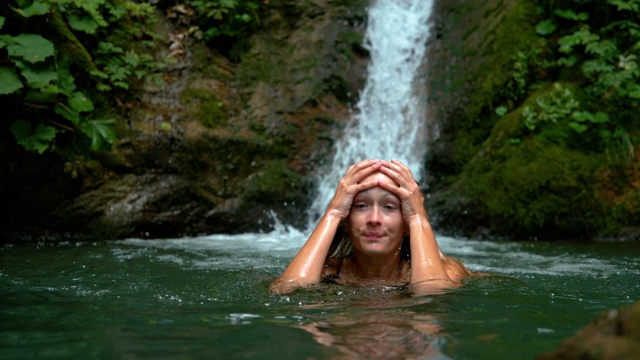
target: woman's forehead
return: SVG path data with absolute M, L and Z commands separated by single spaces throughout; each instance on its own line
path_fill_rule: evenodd
M 396 198 L 398 197 L 391 192 L 376 185 L 375 187 L 365 190 L 357 194 L 356 196 L 361 196 L 368 197 L 376 195 L 386 197 L 390 196 Z M 375 172 L 361 181 L 376 181 L 381 182 L 395 186 L 399 186 L 395 181 L 385 174 L 381 172 Z
M 388 197 L 392 197 L 397 199 L 397 196 L 391 192 L 385 189 L 378 187 L 374 187 L 360 192 L 356 194 L 355 198 L 365 198 L 382 197 L 386 198 Z
M 372 174 L 371 174 L 361 181 L 371 181 L 373 180 L 382 182 L 395 185 L 395 186 L 399 186 L 398 185 L 395 181 L 385 174 L 381 172 L 378 171 Z

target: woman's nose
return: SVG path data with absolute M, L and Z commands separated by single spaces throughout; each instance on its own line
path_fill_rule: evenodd
M 376 224 L 380 223 L 381 219 L 381 217 L 380 210 L 378 206 L 373 206 L 370 211 L 368 217 L 367 221 L 370 223 Z

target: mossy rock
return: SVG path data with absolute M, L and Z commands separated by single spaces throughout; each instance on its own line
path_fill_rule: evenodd
M 559 146 L 544 145 L 534 139 L 530 139 L 520 144 L 507 144 L 470 162 L 462 173 L 462 179 L 457 187 L 464 197 L 479 208 L 484 209 L 492 220 L 491 228 L 500 233 L 518 237 L 548 239 L 586 237 L 593 235 L 593 231 L 602 226 L 602 208 L 597 200 L 594 188 L 594 175 L 601 163 L 597 159 Z
M 225 104 L 212 93 L 210 91 L 203 89 L 185 89 L 180 94 L 180 100 L 186 109 L 191 109 L 187 111 L 186 117 L 194 118 L 200 122 L 203 125 L 210 128 L 214 128 L 227 125 L 229 115 Z
M 521 71 L 528 70 L 540 40 L 534 29 L 537 12 L 536 7 L 530 1 L 458 1 L 436 3 L 437 20 L 435 20 L 436 42 L 434 50 L 435 54 L 430 59 L 429 80 L 431 88 L 430 101 L 433 105 L 436 121 L 441 125 L 440 144 L 436 144 L 436 153 L 430 154 L 430 161 L 434 161 L 434 166 L 429 166 L 436 180 L 443 175 L 452 175 L 461 171 L 463 166 L 479 152 L 498 118 L 494 109 L 507 101 L 507 93 L 516 75 L 514 69 L 522 67 Z
M 250 180 L 247 190 L 242 196 L 250 208 L 255 208 L 251 204 L 260 204 L 259 208 L 268 208 L 273 211 L 278 218 L 284 223 L 291 224 L 298 227 L 306 226 L 306 214 L 299 211 L 306 208 L 309 201 L 309 193 L 311 186 L 311 182 L 305 177 L 294 172 L 287 167 L 284 160 L 279 159 L 269 163 L 263 171 L 259 173 Z

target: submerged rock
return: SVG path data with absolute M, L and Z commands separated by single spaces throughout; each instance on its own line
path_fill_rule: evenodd
M 635 304 L 617 309 L 611 309 L 606 311 L 582 329 L 574 336 L 566 340 L 553 352 L 543 354 L 537 357 L 536 360 L 573 359 L 590 360 L 603 359 L 640 359 L 640 301 Z

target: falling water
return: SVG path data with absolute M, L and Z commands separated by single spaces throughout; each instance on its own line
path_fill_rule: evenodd
M 311 209 L 310 219 L 313 223 L 323 212 L 333 195 L 336 186 L 351 164 L 364 159 L 397 159 L 408 165 L 417 179 L 421 176 L 422 168 L 421 164 L 424 153 L 426 102 L 420 91 L 425 88 L 424 78 L 419 76 L 419 70 L 424 61 L 427 40 L 430 30 L 428 21 L 431 13 L 432 0 L 374 0 L 368 11 L 367 31 L 364 46 L 370 51 L 370 60 L 367 80 L 354 116 L 342 137 L 336 144 L 334 158 L 326 174 L 319 179 L 318 195 Z

